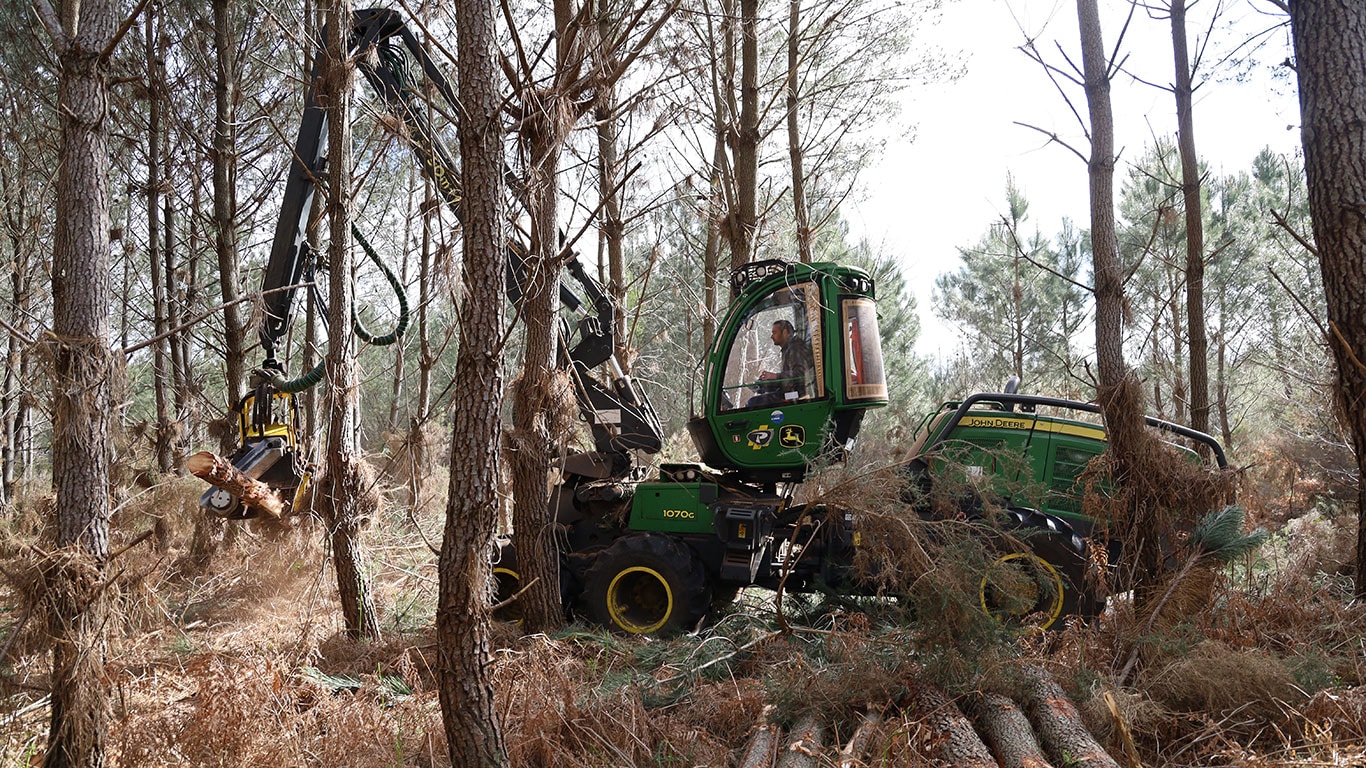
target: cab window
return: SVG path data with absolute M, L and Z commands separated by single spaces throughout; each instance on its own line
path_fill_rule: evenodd
M 844 331 L 845 393 L 850 400 L 886 400 L 887 392 L 876 306 L 870 298 L 845 298 L 841 302 L 841 315 Z
M 723 411 L 779 406 L 783 404 L 825 397 L 825 387 L 819 363 L 819 308 L 817 288 L 813 282 L 791 286 L 782 286 L 754 305 L 740 318 L 724 358 L 721 406 Z

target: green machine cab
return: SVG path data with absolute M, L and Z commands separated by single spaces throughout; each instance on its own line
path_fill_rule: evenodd
M 746 265 L 731 280 L 735 301 L 706 359 L 704 412 L 688 421 L 689 431 L 704 463 L 751 483 L 800 482 L 808 466 L 824 457 L 837 459 L 852 447 L 865 411 L 888 404 L 872 278 L 861 269 L 827 263 L 805 264 L 765 261 Z M 808 364 L 783 377 L 786 360 L 805 356 Z M 781 348 L 776 335 L 782 330 L 791 336 Z

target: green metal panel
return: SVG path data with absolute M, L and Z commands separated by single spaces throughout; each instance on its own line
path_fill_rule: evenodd
M 660 482 L 639 484 L 635 490 L 628 528 L 632 530 L 674 533 L 713 533 L 713 513 L 710 507 L 701 501 L 704 483 Z M 706 484 L 710 496 L 715 497 L 716 485 Z

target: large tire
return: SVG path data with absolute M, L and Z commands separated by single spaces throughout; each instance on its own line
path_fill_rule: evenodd
M 500 545 L 492 570 L 495 588 L 493 605 L 497 606 L 506 602 L 519 592 L 523 586 L 516 552 L 510 541 Z M 566 618 L 572 618 L 571 608 L 578 595 L 577 580 L 561 556 L 561 562 L 559 570 L 561 601 Z M 493 618 L 502 621 L 520 622 L 522 618 L 521 608 L 516 600 L 494 611 Z
M 521 579 L 515 550 L 510 542 L 499 546 L 497 558 L 493 565 L 493 577 L 495 584 L 494 606 L 498 606 L 513 597 L 521 588 Z M 520 622 L 522 617 L 520 606 L 515 601 L 493 612 L 493 618 L 502 621 Z
M 601 624 L 627 633 L 668 635 L 690 630 L 704 618 L 710 605 L 711 591 L 703 565 L 688 546 L 680 540 L 657 534 L 632 534 L 619 539 L 600 553 L 586 575 L 584 592 L 591 615 Z
M 1004 535 L 994 542 L 992 559 L 979 583 L 980 606 L 989 614 L 1005 622 L 1025 622 L 1043 629 L 1062 629 L 1068 616 L 1079 616 L 1089 623 L 1104 608 L 1104 602 L 1095 598 L 1087 580 L 1087 561 L 1084 544 L 1078 536 L 1055 519 L 1032 510 L 1009 509 Z

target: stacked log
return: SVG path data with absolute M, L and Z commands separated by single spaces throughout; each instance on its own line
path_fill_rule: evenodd
M 1053 768 L 1039 744 L 1025 714 L 1010 698 L 999 694 L 989 693 L 974 697 L 971 708 L 980 732 L 1002 768 Z
M 961 768 L 998 768 L 998 764 L 985 744 L 975 731 L 972 723 L 939 687 L 912 679 L 908 708 L 931 732 L 930 756 L 944 764 Z
M 814 716 L 807 716 L 795 725 L 789 734 L 789 738 L 779 758 L 778 768 L 817 768 L 822 754 L 824 735 L 824 724 Z
M 1055 761 L 1077 768 L 1119 768 L 1118 764 L 1095 739 L 1085 726 L 1075 706 L 1048 672 L 1038 667 L 1029 667 L 1024 670 L 1024 696 L 1038 737 Z

